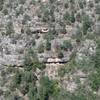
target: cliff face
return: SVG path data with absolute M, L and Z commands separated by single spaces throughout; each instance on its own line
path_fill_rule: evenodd
M 23 0 L 14 1 L 10 0 L 1 0 L 1 5 L 2 5 L 0 13 L 0 64 L 13 65 L 18 65 L 22 64 L 23 60 L 23 58 L 26 48 L 30 48 L 28 46 L 32 44 L 32 39 L 36 37 L 35 36 L 34 32 L 41 29 L 41 27 L 43 27 L 48 26 L 49 30 L 55 29 L 57 33 L 59 35 L 54 35 L 55 33 L 52 34 L 55 36 L 51 37 L 51 38 L 55 37 L 59 41 L 67 40 L 68 38 L 69 37 L 76 32 L 77 28 L 82 26 L 82 23 L 79 21 L 78 20 L 80 20 L 80 17 L 77 19 L 78 16 L 82 14 L 82 11 L 86 13 L 87 14 L 89 13 L 90 18 L 92 23 L 93 23 L 92 27 L 96 28 L 96 29 L 98 33 L 99 26 L 95 25 L 97 20 L 99 16 L 96 14 L 95 13 L 95 8 L 97 12 L 97 10 L 96 6 L 99 5 L 93 1 L 87 1 L 83 0 L 83 6 L 81 1 L 75 1 L 74 4 L 69 4 L 68 1 L 53 1 L 54 4 L 52 4 L 52 1 L 43 1 L 27 0 L 23 1 Z M 70 20 L 70 18 L 68 19 L 69 15 L 66 15 L 71 12 L 76 12 L 74 16 L 76 20 L 74 23 L 69 23 L 71 22 L 64 23 L 64 21 L 63 17 L 66 19 L 64 20 Z M 37 49 L 41 41 L 44 43 L 45 43 L 45 39 L 43 39 L 43 36 L 45 35 L 40 35 L 38 40 L 35 40 L 37 45 L 36 46 Z M 67 34 L 63 35 L 61 35 L 65 30 Z M 52 45 L 55 44 L 53 41 L 51 41 Z M 79 10 L 80 7 L 84 7 L 80 9 Z M 72 21 L 73 22 L 74 19 L 71 19 Z M 80 2 L 80 6 L 79 4 Z
M 36 98 L 33 100 L 45 100 L 43 97 L 47 96 L 50 100 L 67 100 L 61 96 L 64 92 L 61 94 L 58 89 L 63 89 L 71 93 L 75 93 L 75 96 L 80 94 L 80 86 L 82 90 L 85 85 L 84 91 L 86 91 L 81 95 L 90 95 L 88 94 L 83 94 L 88 91 L 94 96 L 93 92 L 90 87 L 90 82 L 89 78 L 93 73 L 95 74 L 97 70 L 95 67 L 97 61 L 93 59 L 96 53 L 96 50 L 100 35 L 100 0 L 0 0 L 0 76 L 1 74 L 0 81 L 0 97 L 3 89 L 4 95 L 6 99 L 6 92 L 10 91 L 10 96 L 18 94 L 20 91 L 23 95 L 19 96 L 24 98 L 23 94 L 24 95 L 29 98 Z M 56 92 L 57 93 L 56 99 L 52 99 L 52 97 Z M 42 87 L 47 85 L 46 89 L 45 91 Z M 53 95 L 52 88 L 54 88 L 55 92 Z M 64 62 L 62 61 L 68 62 L 63 64 L 58 62 Z M 52 90 L 48 90 L 49 84 Z M 52 94 L 44 93 L 49 91 Z M 6 100 L 16 100 L 10 98 Z M 58 96 L 59 94 L 62 98 L 60 99 Z M 43 92 L 43 96 L 41 96 L 42 91 Z M 45 79 L 44 77 L 49 77 Z M 41 97 L 36 97 L 39 95 Z M 89 99 L 92 100 L 91 97 Z M 40 79 L 42 78 L 45 80 Z M 99 52 L 98 55 L 99 57 Z M 71 100 L 73 99 L 68 99 Z
M 31 24 L 35 22 L 35 23 L 37 22 L 34 18 L 36 17 L 34 16 L 33 18 L 33 13 L 35 13 L 34 9 L 35 9 L 31 3 L 30 5 L 31 0 L 26 1 L 26 0 L 25 1 L 21 0 L 17 1 L 7 0 L 2 0 L 0 1 L 2 6 L 0 13 L 0 64 L 3 65 L 18 65 L 18 66 L 22 64 L 23 62 L 23 58 L 25 50 L 25 48 L 27 48 L 26 44 L 27 45 L 32 40 L 32 36 L 30 36 L 26 34 L 26 30 L 30 29 L 31 27 L 36 30 L 35 27 L 36 27 L 35 24 Z M 28 34 L 31 34 L 29 30 Z M 26 23 L 25 24 L 25 25 L 22 24 Z

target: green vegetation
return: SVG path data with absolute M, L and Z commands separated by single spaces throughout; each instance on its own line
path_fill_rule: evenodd
M 13 79 L 15 86 L 16 84 L 18 89 L 19 88 L 21 92 L 21 93 L 25 95 L 27 92 L 28 94 L 28 96 L 30 100 L 38 100 L 36 99 L 43 100 L 50 98 L 49 97 L 54 95 L 58 93 L 59 89 L 58 85 L 56 81 L 51 80 L 50 81 L 48 77 L 42 77 L 40 80 L 40 86 L 37 90 L 37 86 L 36 88 L 35 83 L 36 79 L 35 81 L 35 76 L 32 75 L 31 79 L 32 78 L 30 82 L 29 79 L 30 81 L 30 77 L 27 76 L 28 74 L 25 73 L 27 73 L 32 74 L 32 70 L 31 72 L 26 72 L 22 73 L 24 74 L 22 75 L 18 73 L 18 76 L 16 72 L 16 74 L 14 80 Z M 29 80 L 26 80 L 26 76 L 27 77 L 29 77 L 27 79 Z M 25 83 L 26 84 L 23 83 L 24 81 Z M 23 75 L 25 74 L 26 74 L 27 75 Z
M 66 12 L 64 16 L 64 20 L 68 23 L 70 23 L 70 13 L 68 12 Z
M 27 1 L 25 0 L 19 0 L 20 5 L 21 4 L 23 4 Z
M 28 94 L 29 100 L 37 100 L 37 90 L 35 86 L 34 88 L 34 86 L 31 82 L 29 85 L 29 90 Z
M 80 22 L 81 22 L 81 18 L 82 20 L 81 16 L 82 17 L 79 11 L 77 14 L 76 12 L 76 20 Z
M 64 56 L 62 51 L 58 51 L 58 58 L 63 58 Z
M 100 73 L 94 73 L 96 74 L 92 74 L 90 77 L 91 82 L 90 83 L 91 88 L 95 91 L 99 91 L 98 90 L 100 86 L 100 76 L 99 78 L 100 74 Z
M 70 16 L 70 20 L 72 24 L 73 23 L 75 22 L 75 16 L 73 11 Z
M 4 0 L 0 0 L 0 12 L 3 8 Z
M 61 78 L 62 77 L 65 75 L 66 71 L 65 67 L 63 67 L 58 70 L 58 74 Z
M 65 19 L 66 23 L 74 23 L 75 21 L 75 17 L 74 12 L 71 12 L 71 14 L 68 12 L 66 12 L 64 16 L 64 21 Z
M 93 0 L 96 2 L 94 3 L 99 3 L 100 1 L 98 0 Z
M 59 89 L 57 85 L 58 85 L 56 81 L 49 80 L 49 78 L 48 77 L 45 77 L 41 78 L 40 82 L 41 86 L 39 92 L 40 90 L 40 96 L 41 100 L 45 100 L 50 98 L 50 96 L 51 96 L 59 91 Z
M 54 38 L 57 34 L 57 33 L 55 29 L 51 30 L 47 33 L 45 34 L 44 39 L 49 40 L 49 41 L 54 39 Z
M 36 42 L 34 38 L 33 38 L 31 42 L 32 46 L 32 47 L 36 45 Z
M 99 4 L 97 5 L 96 6 L 95 10 L 96 14 L 100 14 L 100 5 Z
M 17 86 L 21 83 L 22 77 L 22 72 L 18 71 L 15 75 L 13 81 L 13 86 L 15 87 L 19 87 Z
M 82 10 L 83 9 L 86 3 L 85 0 L 81 1 L 83 0 L 78 0 L 79 6 Z
M 50 19 L 49 15 L 49 11 L 47 9 L 44 13 L 43 20 L 43 22 L 48 22 Z
M 51 50 L 51 44 L 47 39 L 46 44 L 46 50 Z
M 76 31 L 75 37 L 74 35 L 73 38 L 78 39 L 82 39 L 83 36 L 81 28 L 78 28 Z
M 7 24 L 6 29 L 6 35 L 10 35 L 15 33 L 14 30 L 13 24 L 10 20 Z
M 44 51 L 44 45 L 42 44 L 40 44 L 38 48 L 38 53 L 43 53 Z
M 64 7 L 67 9 L 69 7 L 68 3 L 65 3 Z
M 6 9 L 3 10 L 4 15 L 8 15 L 8 10 Z
M 63 43 L 63 45 L 61 45 L 61 48 L 64 50 L 72 50 L 73 46 L 72 48 L 72 45 L 70 41 L 66 41 L 66 39 Z
M 0 100 L 23 100 L 28 98 L 30 100 L 100 100 L 100 38 L 99 40 L 100 32 L 100 0 L 92 0 L 88 1 L 84 0 L 29 0 L 0 0 Z M 48 31 L 43 31 L 43 29 Z
M 100 74 L 100 41 L 98 41 L 97 44 L 96 53 L 93 59 L 94 61 L 95 66 L 94 64 L 95 72 L 94 71 L 90 77 L 90 84 L 92 88 L 94 91 L 98 91 L 100 86 L 100 76 L 99 78 Z
M 41 37 L 37 34 L 35 34 L 35 38 L 38 39 Z
M 88 15 L 84 15 L 86 16 L 83 16 L 83 31 L 84 35 L 86 35 L 89 28 L 91 28 L 91 21 Z
M 25 70 L 30 71 L 30 70 L 38 68 L 42 69 L 46 66 L 44 64 L 40 63 L 35 52 L 31 49 L 30 49 L 26 55 L 25 58 L 24 62 L 24 66 Z

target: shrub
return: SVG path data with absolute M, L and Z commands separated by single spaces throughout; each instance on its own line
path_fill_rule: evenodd
M 0 4 L 0 11 L 2 11 L 3 7 L 4 6 Z
M 100 4 L 96 5 L 95 9 L 95 13 L 98 14 L 100 14 L 100 5 L 98 5 Z
M 89 7 L 92 8 L 94 7 L 93 1 L 92 3 L 90 0 L 89 5 Z
M 33 70 L 31 69 L 36 67 L 32 65 L 38 62 L 38 59 L 36 53 L 31 49 L 30 48 L 26 54 L 25 53 L 24 62 L 24 66 L 25 70 L 29 70 L 27 71 Z
M 75 21 L 75 17 L 74 12 L 69 13 L 68 11 L 64 14 L 63 19 L 68 23 L 74 23 Z
M 21 71 L 17 71 L 14 77 L 13 81 L 13 85 L 14 87 L 18 87 L 20 84 L 22 80 L 22 77 L 23 73 Z
M 79 44 L 81 40 L 80 39 L 76 39 L 76 43 Z
M 97 44 L 96 53 L 94 57 L 93 58 L 94 64 L 94 68 L 95 72 L 94 70 L 93 72 L 90 76 L 90 84 L 91 88 L 95 91 L 98 91 L 100 87 L 100 39 L 98 42 L 97 40 Z
M 73 11 L 70 16 L 70 20 L 73 24 L 75 21 L 75 16 Z
M 21 4 L 23 4 L 27 1 L 25 0 L 19 0 L 20 5 Z
M 85 15 L 84 17 L 83 15 L 83 31 L 84 35 L 86 35 L 88 30 L 91 26 L 92 23 L 89 17 L 90 16 Z
M 30 29 L 28 28 L 26 31 L 27 36 L 28 35 L 31 35 L 32 33 Z
M 8 15 L 8 9 L 4 9 L 2 12 L 5 14 L 3 15 Z
M 41 38 L 40 37 L 36 32 L 35 37 L 37 39 Z
M 95 38 L 95 34 L 90 32 L 89 34 L 88 32 L 86 38 L 90 39 L 94 39 Z
M 35 86 L 31 83 L 29 85 L 29 90 L 28 94 L 29 100 L 38 100 L 37 97 L 37 90 Z
M 1 88 L 0 90 L 0 96 L 4 95 L 3 94 L 3 90 Z
M 74 4 L 74 0 L 69 0 L 70 2 L 70 3 Z
M 57 82 L 49 79 L 48 77 L 43 77 L 40 79 L 40 83 L 41 85 L 39 91 L 39 96 L 41 99 L 42 100 L 48 100 L 49 97 L 53 95 L 53 94 L 58 92 L 59 88 L 58 90 Z
M 57 35 L 57 34 L 56 30 L 51 30 L 53 31 L 50 31 L 44 35 L 44 39 L 50 40 L 49 41 L 54 39 L 55 35 Z
M 51 2 L 49 3 L 54 3 L 56 1 L 52 0 L 48 0 Z
M 64 14 L 63 18 L 65 21 L 70 22 L 70 13 L 68 11 Z
M 12 93 L 8 90 L 7 89 L 4 93 L 4 97 L 6 98 L 10 96 L 11 94 Z
M 93 0 L 96 2 L 94 3 L 99 3 L 100 1 L 100 0 Z
M 14 30 L 13 24 L 10 20 L 7 24 L 6 29 L 6 35 L 9 35 L 16 32 Z
M 80 0 L 78 1 L 80 9 L 83 9 L 84 7 L 84 3 Z
M 19 88 L 21 92 L 23 95 L 27 94 L 29 90 L 29 86 L 28 83 L 24 83 L 22 84 L 21 84 Z
M 14 96 L 13 94 L 12 100 L 22 100 L 24 99 L 20 96 L 16 94 Z
M 46 44 L 46 50 L 51 50 L 51 44 L 47 39 Z
M 3 8 L 4 0 L 0 0 L 0 12 Z
M 37 55 L 32 49 L 29 49 L 28 53 L 25 54 L 24 61 L 24 69 L 27 71 L 31 71 L 32 69 L 35 70 L 36 68 L 43 69 L 45 68 L 45 65 L 44 64 L 39 62 Z
M 62 52 L 60 51 L 58 51 L 58 58 L 63 58 L 64 56 Z
M 72 48 L 72 45 L 70 41 L 66 41 L 66 39 L 63 43 L 63 45 L 61 45 L 61 48 L 64 50 L 69 50 L 67 49 L 72 50 L 73 46 Z
M 36 45 L 36 42 L 34 38 L 31 40 L 31 45 L 34 46 Z
M 100 86 L 100 73 L 95 73 L 97 74 L 92 74 L 90 77 L 91 82 L 90 83 L 91 88 L 95 91 L 99 91 L 98 90 Z
M 43 19 L 43 22 L 48 22 L 50 19 L 50 14 L 48 9 L 47 8 L 44 12 L 43 17 L 42 21 Z
M 23 6 L 19 6 L 21 7 L 16 11 L 16 16 L 17 18 L 20 14 L 23 15 L 24 11 Z
M 64 76 L 66 72 L 65 66 L 61 68 L 58 70 L 58 75 L 62 77 L 64 77 Z
M 82 40 L 83 35 L 82 30 L 79 26 L 75 31 L 75 35 L 74 33 L 71 38 L 74 39 L 78 40 L 76 39 L 81 40 Z
M 36 3 L 36 1 L 34 0 L 32 0 L 30 4 L 31 4 L 35 5 Z
M 76 20 L 80 22 L 81 22 L 81 15 L 78 11 L 78 13 L 76 13 Z
M 27 21 L 31 21 L 31 19 L 29 15 L 25 14 L 22 21 L 22 24 L 25 25 Z
M 43 53 L 44 51 L 44 45 L 42 44 L 41 43 L 38 47 L 38 53 Z
M 67 9 L 69 7 L 68 3 L 65 3 L 64 7 Z

